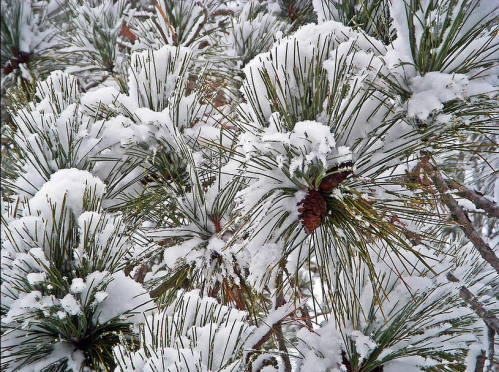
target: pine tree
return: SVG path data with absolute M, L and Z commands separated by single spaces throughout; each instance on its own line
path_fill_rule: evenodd
M 499 294 L 499 180 L 499 140 L 497 102 L 499 44 L 496 2 L 481 0 L 313 0 L 92 1 L 2 0 L 2 276 L 1 281 L 2 371 L 244 371 L 451 372 L 493 372 L 498 370 Z

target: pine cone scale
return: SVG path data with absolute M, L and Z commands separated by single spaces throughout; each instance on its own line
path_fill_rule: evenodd
M 297 210 L 300 214 L 299 217 L 304 228 L 307 234 L 311 234 L 316 228 L 320 226 L 327 213 L 327 205 L 325 200 L 321 193 L 312 189 L 308 190 L 308 194 L 297 205 L 301 207 Z
M 348 161 L 331 168 L 328 171 L 328 173 L 332 173 L 322 179 L 320 186 L 320 191 L 330 191 L 336 187 L 340 184 L 345 181 L 348 176 L 353 173 L 352 169 L 353 163 L 350 161 Z M 341 169 L 345 170 L 337 171 Z

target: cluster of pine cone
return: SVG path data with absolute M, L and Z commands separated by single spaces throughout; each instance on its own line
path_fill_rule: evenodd
M 299 217 L 301 222 L 304 227 L 306 234 L 311 234 L 316 228 L 320 226 L 327 213 L 327 205 L 323 193 L 327 193 L 331 191 L 340 184 L 353 172 L 352 169 L 353 163 L 349 161 L 340 164 L 328 170 L 329 175 L 323 178 L 319 187 L 319 191 L 313 189 L 309 189 L 307 195 L 296 205 L 300 207 L 298 210 L 300 214 Z

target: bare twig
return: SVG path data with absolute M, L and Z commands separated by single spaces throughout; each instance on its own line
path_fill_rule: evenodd
M 292 372 L 292 367 L 287 348 L 285 342 L 283 334 L 282 327 L 281 323 L 275 325 L 275 333 L 277 340 L 278 348 L 281 353 L 281 357 L 283 361 L 284 367 L 285 372 Z M 282 275 L 283 277 L 282 270 L 278 273 L 276 282 L 278 290 L 277 297 L 275 305 L 275 309 L 285 304 L 285 300 L 282 291 Z
M 277 339 L 278 347 L 278 348 L 281 353 L 281 357 L 283 361 L 284 365 L 284 371 L 286 372 L 290 372 L 292 371 L 292 367 L 291 362 L 289 356 L 288 350 L 287 350 L 284 338 L 282 331 L 282 326 L 281 324 L 277 324 L 275 328 L 275 335 Z
M 313 327 L 310 314 L 308 310 L 308 305 L 307 307 L 306 302 L 303 302 L 303 304 L 299 309 L 301 313 L 301 319 L 305 324 L 308 330 L 312 331 Z M 297 283 L 297 278 L 295 275 L 295 280 L 291 280 L 289 281 L 292 288 L 297 291 L 297 296 L 302 300 L 306 299 L 300 287 Z M 285 266 L 282 267 L 284 274 L 285 272 L 287 276 L 291 276 Z
M 203 20 L 199 23 L 196 29 L 189 40 L 185 43 L 186 48 L 187 47 L 191 45 L 193 43 L 208 20 L 209 16 L 208 12 L 206 8 L 202 3 L 198 1 L 196 4 L 202 8 L 204 16 Z
M 265 367 L 269 366 L 274 368 L 276 371 L 278 368 L 278 363 L 277 359 L 273 356 L 272 355 L 268 355 L 264 357 L 266 359 L 260 361 L 260 367 L 254 372 L 260 372 L 265 369 Z
M 258 350 L 267 342 L 274 331 L 274 326 L 270 327 L 267 333 L 262 336 L 256 343 L 252 345 L 251 350 Z M 249 352 L 246 357 L 246 361 L 248 361 L 251 356 L 253 353 L 254 352 Z
M 463 285 L 460 289 L 459 293 L 461 297 L 480 318 L 483 319 L 487 326 L 491 328 L 495 333 L 499 333 L 499 320 L 490 310 L 486 309 L 482 303 L 471 293 L 467 287 Z M 448 273 L 446 278 L 450 281 L 454 283 L 459 283 L 459 281 L 452 273 Z
M 474 372 L 484 372 L 485 362 L 487 358 L 486 359 L 486 354 L 484 350 L 481 350 L 481 353 L 477 356 L 476 361 L 475 368 Z
M 221 9 L 213 12 L 212 15 L 213 17 L 218 16 L 232 16 L 234 15 L 234 11 L 227 9 Z
M 472 243 L 478 251 L 484 260 L 486 260 L 499 274 L 499 259 L 490 246 L 482 239 L 473 226 L 463 207 L 461 207 L 449 192 L 449 187 L 446 181 L 435 166 L 430 163 L 428 157 L 423 157 L 421 164 L 423 168 L 431 177 L 440 194 L 441 199 L 449 209 L 453 218 L 459 225 L 467 237 Z
M 245 347 L 248 351 L 245 358 L 246 363 L 248 363 L 251 357 L 255 352 L 255 351 L 260 350 L 263 345 L 268 341 L 272 334 L 276 330 L 276 326 L 280 325 L 284 319 L 294 312 L 295 312 L 295 308 L 289 305 L 281 315 L 282 316 L 274 321 L 270 322 L 266 322 L 253 332 L 255 332 L 264 327 L 268 327 L 268 330 L 261 336 L 255 341 L 251 336 L 247 339 Z
M 247 364 L 251 365 L 250 360 L 255 351 L 260 350 L 263 345 L 267 342 L 274 332 L 276 333 L 276 337 L 279 338 L 278 333 L 282 333 L 281 325 L 283 320 L 295 312 L 297 308 L 303 304 L 300 303 L 296 306 L 291 302 L 286 303 L 278 286 L 277 285 L 278 291 L 275 306 L 274 313 L 269 315 L 262 323 L 248 338 L 245 344 L 245 348 L 247 351 L 245 356 L 245 360 Z M 286 349 L 285 345 L 280 345 L 278 341 L 278 345 L 284 363 L 290 367 L 289 355 Z M 291 369 L 286 369 L 286 371 L 291 371 Z M 265 333 L 261 334 L 263 330 Z
M 165 43 L 165 44 L 169 44 L 169 42 L 168 38 L 164 32 L 163 31 L 160 24 L 158 22 L 155 18 L 151 18 L 152 23 L 156 26 L 156 28 L 159 32 Z
M 307 328 L 311 331 L 313 330 L 313 326 L 312 324 L 310 315 L 308 310 L 308 306 L 305 304 L 303 304 L 300 308 L 303 320 L 304 321 Z
M 178 42 L 177 35 L 173 27 L 169 21 L 168 20 L 164 11 L 161 7 L 156 1 L 154 5 L 155 6 L 161 15 L 165 22 L 168 26 L 172 35 L 172 38 L 174 46 L 178 46 Z
M 486 212 L 489 217 L 499 218 L 499 206 L 493 201 L 486 198 L 478 192 L 471 190 L 454 180 L 448 179 L 444 179 L 448 187 L 453 190 L 458 190 L 458 195 L 471 201 L 477 208 L 482 209 Z
M 495 346 L 495 338 L 496 332 L 490 327 L 488 327 L 487 338 L 488 336 L 488 344 L 489 348 L 487 352 L 487 356 L 490 361 L 489 365 L 487 369 L 487 372 L 492 372 L 492 368 L 494 364 L 494 360 L 495 352 L 494 348 Z

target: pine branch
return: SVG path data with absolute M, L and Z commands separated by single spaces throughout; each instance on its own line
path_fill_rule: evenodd
M 278 343 L 278 348 L 281 353 L 281 357 L 283 361 L 284 365 L 284 372 L 292 372 L 292 367 L 287 348 L 285 342 L 282 329 L 282 325 L 283 324 L 279 323 L 275 325 L 275 333 Z M 281 269 L 277 276 L 276 285 L 278 293 L 274 310 L 277 310 L 280 306 L 284 306 L 286 302 L 282 290 L 282 285 L 283 277 L 282 279 L 283 274 Z
M 499 259 L 490 246 L 480 237 L 466 213 L 463 207 L 459 205 L 452 195 L 448 193 L 450 189 L 446 181 L 436 167 L 430 164 L 426 155 L 421 161 L 421 164 L 424 170 L 429 174 L 440 194 L 442 200 L 449 209 L 453 218 L 456 220 L 467 237 L 472 243 L 478 251 L 484 260 L 486 260 L 499 274 Z
M 186 47 L 189 47 L 196 39 L 202 29 L 208 20 L 209 17 L 208 12 L 205 6 L 199 1 L 195 4 L 199 5 L 202 9 L 203 13 L 203 19 L 198 25 L 192 36 L 185 44 Z
M 245 345 L 245 349 L 248 350 L 245 359 L 247 364 L 250 360 L 251 356 L 258 350 L 268 341 L 272 334 L 285 318 L 296 311 L 296 310 L 292 303 L 289 302 L 271 312 L 267 318 L 262 321 L 262 325 L 257 328 L 247 339 Z M 264 333 L 261 331 L 265 331 Z
M 487 351 L 488 357 L 488 358 L 491 362 L 489 365 L 487 372 L 491 372 L 493 370 L 491 369 L 494 364 L 494 360 L 495 352 L 494 347 L 495 349 L 495 339 L 496 331 L 495 331 L 490 327 L 488 327 L 487 333 L 489 350 Z
M 469 200 L 474 203 L 477 208 L 482 209 L 486 212 L 489 217 L 494 218 L 499 218 L 499 206 L 493 201 L 486 198 L 481 194 L 477 190 L 473 191 L 462 185 L 456 181 L 451 179 L 444 179 L 448 187 L 453 190 L 458 190 L 458 195 L 463 197 Z
M 459 293 L 461 297 L 480 318 L 484 320 L 488 327 L 494 331 L 495 333 L 499 333 L 499 320 L 490 310 L 486 309 L 482 303 L 473 294 L 467 287 L 463 285 L 460 289 Z M 456 278 L 452 273 L 448 273 L 447 278 L 450 282 L 459 283 L 459 279 Z
M 285 342 L 282 329 L 282 325 L 279 323 L 274 327 L 275 329 L 275 333 L 278 343 L 278 348 L 281 353 L 281 357 L 283 361 L 284 365 L 284 371 L 286 372 L 290 372 L 292 371 L 292 367 L 287 348 Z
M 485 363 L 487 358 L 486 359 L 486 354 L 484 350 L 481 350 L 481 353 L 477 356 L 476 361 L 474 372 L 484 372 Z

